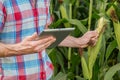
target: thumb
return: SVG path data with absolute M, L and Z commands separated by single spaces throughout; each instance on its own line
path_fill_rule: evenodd
M 30 36 L 26 37 L 26 40 L 31 40 L 29 41 L 33 40 L 37 40 L 36 39 L 38 36 L 36 32 L 34 33 Z

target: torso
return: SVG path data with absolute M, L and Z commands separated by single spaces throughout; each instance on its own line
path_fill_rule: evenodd
M 32 7 L 29 0 L 4 0 L 4 4 L 6 8 L 6 14 L 7 12 L 6 21 L 4 27 L 2 31 L 2 33 L 0 33 L 0 41 L 4 43 L 9 44 L 17 43 L 21 41 L 27 36 L 31 35 L 35 32 L 39 33 L 43 31 L 47 21 L 48 15 L 49 14 L 48 12 L 49 0 L 37 0 L 37 6 L 36 8 Z M 0 58 L 0 74 L 1 80 L 45 80 L 49 79 L 52 74 L 53 68 L 50 60 L 48 56 L 45 51 L 41 51 L 43 52 L 28 55 L 18 56 L 8 57 L 4 58 Z

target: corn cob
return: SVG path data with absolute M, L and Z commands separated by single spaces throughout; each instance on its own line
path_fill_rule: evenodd
M 114 8 L 114 6 L 112 6 L 107 10 L 106 14 L 110 17 L 111 13 L 112 10 L 116 10 Z M 116 0 L 114 3 L 115 7 L 116 6 L 118 5 Z
M 103 33 L 104 27 L 105 29 L 106 24 L 108 21 L 103 17 L 101 17 L 98 22 L 98 24 L 96 30 L 98 33 L 99 35 L 102 31 Z
M 92 72 L 94 64 L 96 60 L 98 54 L 101 47 L 101 44 L 103 32 L 106 26 L 108 21 L 106 21 L 108 20 L 103 17 L 101 17 L 98 22 L 98 24 L 96 30 L 99 34 L 99 37 L 97 42 L 95 46 L 93 47 L 89 46 L 88 49 L 88 58 L 89 62 L 88 60 L 88 66 L 85 60 L 83 55 L 81 55 L 81 62 L 83 73 L 85 79 L 87 79 L 91 80 L 92 78 Z
M 93 47 L 89 46 L 88 51 L 89 60 L 88 58 L 89 62 L 88 63 L 89 72 L 89 76 L 91 80 L 92 76 L 92 72 L 94 64 L 96 60 L 98 54 L 101 47 L 101 43 L 103 34 L 103 32 L 107 24 L 107 19 L 106 19 L 103 17 L 101 17 L 98 22 L 98 24 L 96 30 L 99 34 L 99 37 L 97 42 L 95 46 Z
M 119 51 L 120 49 L 120 30 L 119 32 L 120 28 L 120 25 L 119 20 L 114 7 L 113 6 L 109 9 L 108 14 L 108 16 L 110 16 L 113 22 L 114 30 L 116 38 L 118 45 Z M 117 2 L 115 2 L 116 7 L 117 6 Z

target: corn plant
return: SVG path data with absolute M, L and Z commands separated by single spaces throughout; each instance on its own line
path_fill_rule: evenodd
M 56 28 L 63 27 L 65 28 L 70 27 L 74 27 L 76 28 L 74 32 L 71 35 L 78 37 L 82 36 L 84 33 L 90 30 L 95 30 L 100 34 L 97 42 L 95 46 L 90 46 L 87 48 L 83 49 L 83 51 L 81 55 L 79 54 L 79 50 L 75 48 L 56 47 L 56 48 L 47 50 L 50 57 L 53 63 L 54 67 L 54 74 L 51 80 L 99 80 L 112 80 L 110 79 L 116 80 L 120 80 L 120 74 L 119 70 L 120 64 L 119 66 L 120 58 L 120 53 L 119 51 L 120 47 L 120 43 L 119 39 L 120 33 L 119 29 L 120 25 L 119 21 L 120 19 L 120 14 L 119 4 L 118 0 L 51 0 L 51 5 L 50 10 L 54 20 L 52 24 L 51 23 L 50 28 Z

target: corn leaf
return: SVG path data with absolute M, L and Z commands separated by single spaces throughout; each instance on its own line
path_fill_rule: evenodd
M 65 74 L 61 72 L 59 72 L 55 78 L 51 80 L 67 80 L 67 74 Z
M 96 60 L 98 54 L 101 47 L 102 35 L 103 34 L 101 34 L 96 44 L 97 45 L 93 47 L 89 47 L 89 52 L 88 50 L 89 56 L 89 66 L 88 64 L 90 73 L 90 78 L 92 78 L 92 72 L 94 64 Z
M 84 34 L 87 30 L 87 29 L 79 20 L 75 19 L 70 19 L 68 20 L 70 24 L 76 25 L 80 31 Z
M 118 45 L 120 51 L 120 23 L 118 22 L 119 23 L 113 22 L 115 35 L 116 35 L 116 38 Z
M 85 80 L 85 79 L 79 76 L 76 76 L 76 79 L 79 80 Z
M 116 72 L 120 70 L 120 63 L 119 63 L 115 65 L 110 68 L 105 75 L 104 80 L 112 80 L 112 78 Z
M 106 60 L 107 60 L 114 49 L 116 48 L 117 44 L 116 40 L 113 41 L 108 45 L 106 53 Z
M 58 63 L 59 63 L 61 67 L 63 72 L 65 72 L 64 65 L 64 60 L 62 56 L 62 54 L 58 53 L 60 54 L 56 54 L 56 59 L 57 57 Z
M 85 59 L 84 56 L 81 56 L 81 63 L 82 67 L 83 75 L 85 79 L 89 79 L 89 73 L 87 64 Z
M 50 25 L 50 29 L 52 27 L 53 28 L 57 28 L 58 27 L 63 23 L 69 22 L 68 21 L 68 20 L 64 18 L 63 18 L 61 19 L 60 19 Z

